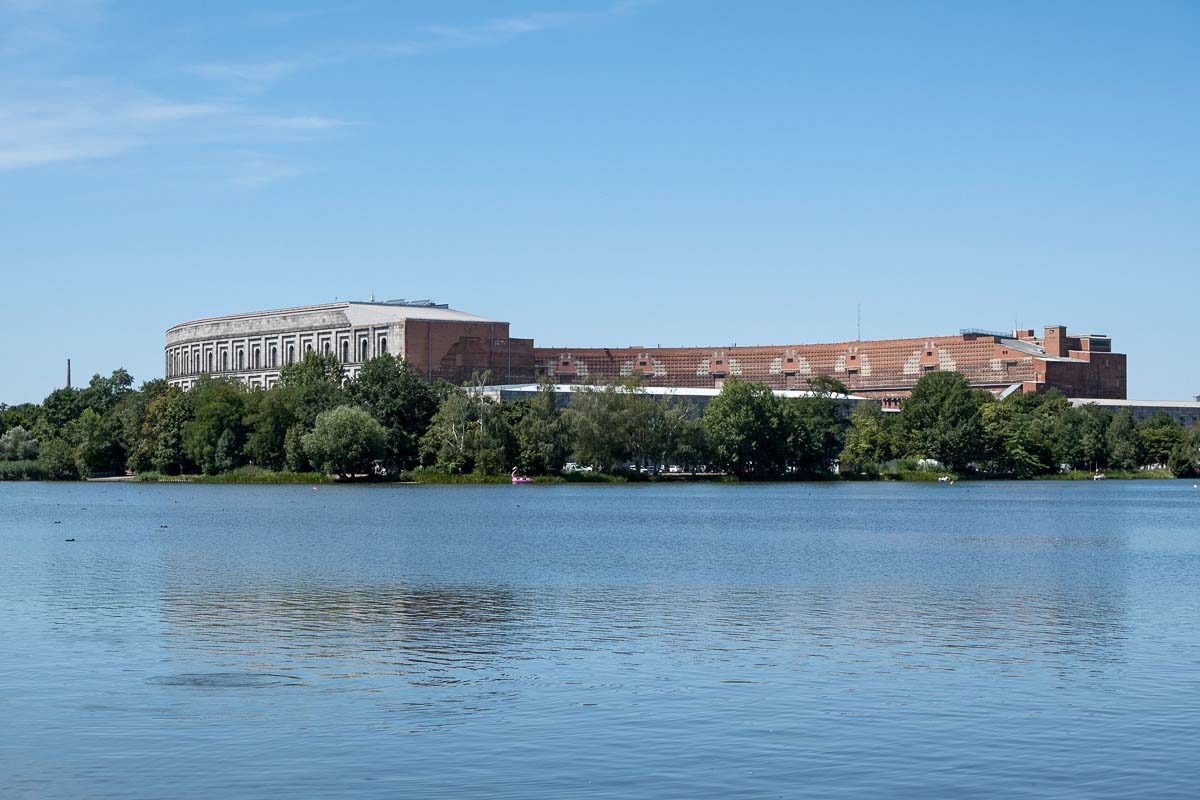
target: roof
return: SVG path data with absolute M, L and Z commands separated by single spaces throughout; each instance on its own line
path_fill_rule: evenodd
M 440 320 L 474 322 L 495 322 L 499 321 L 438 305 L 415 303 L 347 301 L 324 304 L 247 312 L 196 319 L 174 325 L 168 331 L 199 324 L 239 320 L 280 315 L 298 315 L 314 313 L 344 311 L 354 324 L 369 324 L 409 319 L 426 320 Z
M 1081 406 L 1091 404 L 1102 406 L 1121 407 L 1139 407 L 1158 408 L 1191 409 L 1200 410 L 1200 401 L 1162 400 L 1099 399 L 1088 398 L 1069 398 L 1070 403 L 1074 406 Z

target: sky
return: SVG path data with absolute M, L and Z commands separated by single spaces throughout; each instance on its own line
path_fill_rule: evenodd
M 68 356 L 77 382 L 125 366 L 140 381 L 162 376 L 165 329 L 198 317 L 350 299 L 426 298 L 511 323 L 512 334 L 547 346 L 789 344 L 854 339 L 860 305 L 863 338 L 947 335 L 968 327 L 1005 330 L 1059 324 L 1079 332 L 1107 333 L 1129 358 L 1129 397 L 1190 400 L 1200 389 L 1200 2 L 859 2 L 620 0 L 341 2 L 0 0 L 0 402 L 38 401 L 63 383 Z

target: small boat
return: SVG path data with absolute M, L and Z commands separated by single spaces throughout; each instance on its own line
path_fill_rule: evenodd
M 1092 479 L 1095 481 L 1107 480 L 1107 476 L 1105 474 L 1097 472 L 1098 473 L 1094 474 Z
M 523 484 L 532 483 L 533 479 L 529 477 L 519 475 L 518 472 L 517 467 L 513 467 L 511 474 L 511 484 Z

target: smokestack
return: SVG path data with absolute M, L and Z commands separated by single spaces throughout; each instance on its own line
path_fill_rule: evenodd
M 67 360 L 67 373 L 66 388 L 71 389 L 71 361 L 69 357 Z

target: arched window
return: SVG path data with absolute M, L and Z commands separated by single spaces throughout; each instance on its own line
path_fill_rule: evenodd
M 294 345 L 289 345 L 288 348 L 287 360 L 289 364 L 295 362 L 295 349 Z
M 368 347 L 368 338 L 361 338 L 359 346 L 359 361 L 364 363 L 367 359 Z
M 185 355 L 185 374 L 190 374 L 191 370 L 191 356 L 190 352 Z
M 312 344 L 310 343 L 306 343 L 305 348 L 305 352 L 306 354 L 314 352 L 313 351 Z
M 223 351 L 221 355 L 221 372 L 227 372 L 229 367 L 229 359 L 227 351 Z
M 348 341 L 342 341 L 342 348 L 341 359 L 343 363 L 349 363 L 349 350 L 350 346 Z
M 236 351 L 236 366 L 237 370 L 244 370 L 244 352 L 240 349 Z
M 252 359 L 253 369 L 260 369 L 260 351 L 258 347 L 255 347 L 252 352 Z
M 327 341 L 323 343 L 323 355 L 327 356 L 330 355 L 330 343 Z
M 387 341 L 386 337 L 380 337 L 379 342 L 379 351 L 382 355 L 388 353 L 388 348 Z

